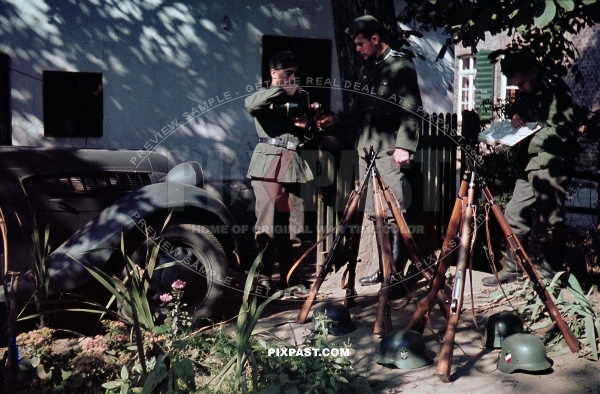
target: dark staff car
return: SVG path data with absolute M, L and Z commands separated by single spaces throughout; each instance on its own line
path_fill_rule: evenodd
M 164 269 L 155 270 L 147 294 L 151 306 L 158 308 L 161 295 L 171 291 L 171 284 L 178 279 L 186 282 L 183 301 L 189 314 L 198 321 L 221 317 L 228 282 L 238 269 L 239 235 L 229 230 L 235 225 L 234 217 L 221 201 L 203 189 L 202 167 L 196 162 L 186 162 L 176 166 L 164 155 L 154 152 L 145 152 L 141 156 L 139 151 L 0 146 L 0 205 L 5 217 L 8 239 L 8 271 L 26 273 L 34 268 L 34 231 L 43 234 L 48 228 L 50 253 L 46 259 L 49 275 L 49 294 L 85 292 L 95 280 L 83 265 L 94 266 L 109 274 L 123 277 L 125 264 L 120 252 L 121 238 L 128 255 L 143 268 L 147 251 L 154 245 L 160 246 L 155 266 L 166 265 Z M 18 291 L 13 295 L 20 301 L 28 300 L 35 290 L 30 281 L 20 279 Z M 2 289 L 0 298 L 6 298 Z

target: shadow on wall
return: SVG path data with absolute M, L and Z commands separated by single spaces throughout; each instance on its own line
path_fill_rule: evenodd
M 131 0 L 116 2 L 48 2 L 33 0 L 25 3 L 9 0 L 4 4 L 0 27 L 3 37 L 0 52 L 7 52 L 12 62 L 13 141 L 18 145 L 41 146 L 67 146 L 114 149 L 119 148 L 155 150 L 168 155 L 175 161 L 196 160 L 202 163 L 211 177 L 210 152 L 218 152 L 239 168 L 231 171 L 244 173 L 249 160 L 244 150 L 252 149 L 255 135 L 251 119 L 245 111 L 243 101 L 260 77 L 261 39 L 268 33 L 284 36 L 306 36 L 308 32 L 328 37 L 330 14 L 326 5 L 317 3 L 306 6 L 289 3 L 288 7 L 261 2 L 251 3 L 239 1 L 180 2 L 169 0 L 158 2 Z M 104 134 L 98 138 L 43 138 L 42 75 L 44 70 L 52 70 L 102 73 L 104 90 Z
M 454 74 L 454 60 L 449 51 L 447 51 L 443 59 L 435 61 L 441 47 L 442 38 L 438 41 L 427 38 L 415 40 L 412 36 L 410 40 L 411 46 L 407 48 L 424 57 L 425 61 L 416 56 L 414 60 L 418 76 L 424 110 L 428 113 L 445 113 L 453 111 Z M 401 29 L 410 29 L 408 26 L 400 24 Z
M 585 34 L 573 37 L 572 38 L 579 50 L 580 57 L 577 63 L 582 74 L 583 79 L 581 83 L 575 83 L 575 78 L 570 72 L 565 79 L 572 89 L 574 102 L 578 103 L 590 108 L 592 111 L 600 109 L 600 78 L 597 72 L 597 66 L 600 62 L 600 45 L 599 41 L 600 33 L 600 28 L 596 26 L 586 28 Z

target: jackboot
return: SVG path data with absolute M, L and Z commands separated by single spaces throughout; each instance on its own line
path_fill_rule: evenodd
M 380 270 L 377 270 L 372 274 L 368 276 L 363 277 L 359 279 L 359 283 L 363 286 L 367 286 L 375 284 L 380 283 L 383 281 L 382 274 Z
M 507 246 L 506 255 L 502 258 L 501 262 L 503 269 L 497 272 L 498 278 L 494 275 L 482 278 L 482 284 L 485 286 L 496 286 L 500 283 L 501 284 L 510 283 L 516 281 L 522 277 L 522 270 L 516 261 L 516 257 L 510 246 Z M 528 234 L 514 234 L 524 249 L 527 249 Z
M 397 242 L 394 236 L 395 233 L 393 227 L 399 235 L 398 228 L 395 224 L 389 223 L 389 236 L 390 244 L 392 252 L 392 259 L 393 263 L 396 267 L 396 271 L 398 268 L 396 262 L 398 259 L 399 254 L 402 246 L 395 243 Z M 383 279 L 381 270 L 379 269 L 372 274 L 359 279 L 359 283 L 363 286 L 373 285 L 378 283 L 382 283 Z M 400 238 L 400 244 L 402 241 Z
M 271 277 L 273 273 L 274 265 L 274 243 L 272 239 L 267 236 L 261 235 L 256 239 L 255 243 L 257 250 L 257 255 L 264 250 L 261 262 L 259 266 L 260 269 L 257 281 L 258 286 L 259 285 L 267 288 L 271 288 Z
M 407 261 L 406 249 L 398 227 L 395 223 L 389 223 L 389 237 L 392 254 L 392 261 L 398 275 L 393 276 L 391 280 L 392 288 L 389 290 L 394 291 L 399 290 L 404 287 L 400 282 L 405 282 L 408 278 L 403 278 L 402 273 Z M 380 269 L 369 276 L 364 277 L 359 280 L 359 283 L 364 286 L 371 285 L 384 282 Z M 411 276 L 410 281 L 414 283 L 405 283 L 410 288 L 420 277 L 418 275 L 415 281 Z M 405 289 L 401 289 L 404 296 L 406 293 Z
M 538 267 L 536 267 L 539 275 L 542 279 L 552 280 L 557 272 L 564 271 L 565 269 L 563 265 L 566 251 L 567 236 L 553 236 L 552 238 L 544 241 L 541 246 L 542 252 L 540 258 L 540 263 Z
M 290 295 L 292 296 L 303 297 L 308 296 L 309 292 L 301 282 L 296 272 L 294 272 L 290 278 L 289 284 L 287 281 L 287 276 L 295 259 L 294 258 L 295 254 L 293 250 L 298 248 L 292 248 L 291 244 L 289 240 L 278 240 L 277 245 L 278 245 L 279 267 L 280 278 L 279 289 L 290 289 Z
M 408 251 L 401 235 L 398 226 L 394 223 L 390 223 L 390 242 L 392 249 L 392 253 L 393 263 L 397 274 L 391 277 L 391 286 L 389 290 L 389 295 L 391 299 L 397 299 L 406 296 L 414 286 L 422 277 L 415 264 L 411 264 L 408 269 L 405 275 L 404 273 L 405 267 L 408 261 Z

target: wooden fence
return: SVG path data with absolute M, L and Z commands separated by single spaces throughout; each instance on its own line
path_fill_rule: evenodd
M 440 248 L 456 197 L 459 175 L 457 171 L 457 142 L 459 135 L 457 131 L 457 114 L 443 114 L 428 114 L 423 117 L 418 149 L 411 165 L 402 169 L 406 179 L 407 189 L 404 196 L 407 210 L 407 220 L 416 242 L 423 253 L 429 253 Z M 326 174 L 330 181 L 327 186 L 319 188 L 317 195 L 317 215 L 316 219 L 317 239 L 321 239 L 325 232 L 338 224 L 349 194 L 354 188 L 357 174 L 353 175 L 358 166 L 358 155 L 351 157 L 346 151 L 344 155 L 336 155 L 336 161 L 329 161 L 329 165 L 322 166 L 319 171 Z M 317 260 L 317 268 L 323 263 L 324 255 L 331 247 L 333 240 L 333 235 L 318 247 Z

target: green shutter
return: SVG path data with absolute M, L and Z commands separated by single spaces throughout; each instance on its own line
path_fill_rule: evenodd
M 492 118 L 493 110 L 493 98 L 494 76 L 494 64 L 491 64 L 487 57 L 491 51 L 479 51 L 476 55 L 476 65 L 477 71 L 475 85 L 476 89 L 475 98 L 475 109 L 480 116 L 481 120 L 488 120 Z

